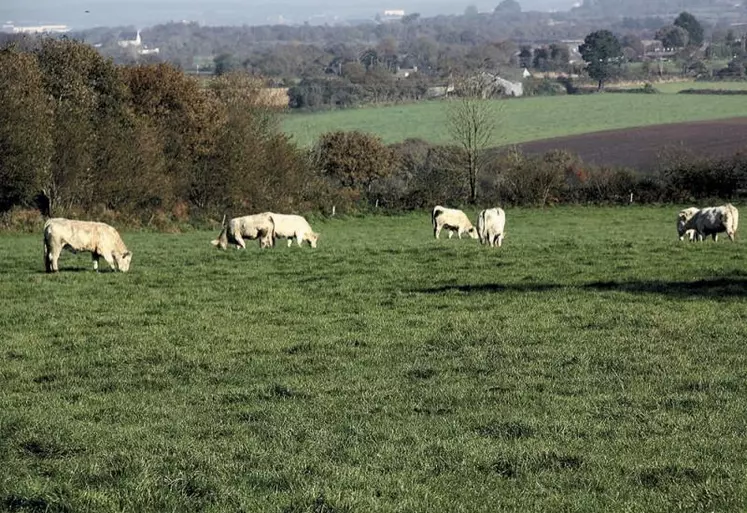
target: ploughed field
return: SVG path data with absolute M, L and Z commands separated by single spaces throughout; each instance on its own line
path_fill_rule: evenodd
M 676 207 L 565 208 L 507 210 L 507 235 L 502 249 L 482 248 L 476 240 L 433 240 L 429 213 L 311 221 L 321 236 L 317 250 L 304 247 L 218 251 L 209 245 L 216 232 L 175 234 L 122 233 L 134 255 L 130 273 L 91 272 L 90 256 L 63 253 L 58 276 L 43 273 L 41 235 L 0 235 L 0 510 L 19 511 L 537 511 L 735 511 L 747 508 L 747 350 L 747 271 L 744 239 L 693 244 L 676 240 Z
M 604 131 L 535 141 L 519 145 L 526 153 L 543 154 L 554 149 L 563 149 L 578 155 L 586 163 L 634 168 L 646 172 L 652 172 L 673 155 L 681 155 L 683 151 L 690 155 L 704 158 L 723 157 L 732 157 L 735 153 L 747 151 L 747 117 L 720 120 L 680 123 Z

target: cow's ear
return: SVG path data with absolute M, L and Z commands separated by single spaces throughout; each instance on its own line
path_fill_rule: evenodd
M 132 255 L 130 251 L 126 251 L 123 255 L 124 259 L 125 258 Z

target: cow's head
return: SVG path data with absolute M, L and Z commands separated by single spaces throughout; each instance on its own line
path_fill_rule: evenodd
M 132 258 L 132 254 L 129 250 L 118 256 L 115 254 L 115 260 L 119 271 L 124 272 L 128 272 L 131 262 Z
M 473 226 L 467 232 L 472 239 L 478 239 L 478 234 L 477 229 Z
M 312 248 L 316 248 L 317 246 L 317 242 L 319 237 L 319 233 L 311 232 L 308 236 L 309 243 Z
M 677 229 L 679 237 L 679 240 L 683 240 L 685 235 L 688 230 L 687 225 L 689 220 L 698 212 L 698 208 L 693 207 L 683 210 L 678 213 L 677 222 Z

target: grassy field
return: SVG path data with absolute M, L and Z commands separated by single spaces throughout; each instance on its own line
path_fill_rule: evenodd
M 472 240 L 432 240 L 429 213 L 311 223 L 322 235 L 319 247 L 221 252 L 208 245 L 215 233 L 123 234 L 134 255 L 131 273 L 91 273 L 89 256 L 64 254 L 59 275 L 44 275 L 39 235 L 0 235 L 0 511 L 276 511 L 280 512 L 573 511 L 744 511 L 747 506 L 747 351 L 745 242 L 679 243 L 673 226 L 676 207 L 509 209 L 505 247 L 491 251 Z
M 500 108 L 497 119 L 494 141 L 496 145 L 511 144 L 559 136 L 587 133 L 603 130 L 688 121 L 717 119 L 747 115 L 747 106 L 742 97 L 726 96 L 701 96 L 666 94 L 653 95 L 637 94 L 603 94 L 550 97 L 537 97 L 498 101 Z M 387 144 L 410 138 L 419 138 L 436 143 L 450 142 L 446 118 L 446 101 L 432 101 L 421 103 L 387 107 L 376 107 L 307 114 L 290 114 L 283 121 L 283 129 L 302 145 L 310 145 L 323 133 L 335 130 L 360 130 L 379 134 Z
M 731 82 L 728 81 L 716 82 L 687 81 L 685 82 L 657 83 L 653 85 L 662 93 L 677 93 L 680 91 L 688 89 L 705 89 L 728 90 L 747 90 L 747 81 Z

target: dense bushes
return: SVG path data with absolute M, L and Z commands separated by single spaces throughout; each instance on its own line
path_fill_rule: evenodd
M 35 207 L 46 215 L 66 215 L 116 221 L 120 224 L 161 229 L 192 223 L 204 226 L 211 219 L 269 209 L 290 212 L 364 211 L 376 207 L 397 210 L 468 203 L 471 188 L 463 171 L 462 149 L 452 146 L 434 146 L 418 139 L 387 146 L 377 137 L 357 132 L 334 132 L 323 135 L 312 150 L 301 149 L 279 130 L 277 114 L 261 100 L 262 81 L 249 75 L 228 73 L 203 86 L 169 64 L 117 67 L 87 46 L 72 41 L 44 40 L 26 52 L 10 47 L 0 51 L 0 224 L 28 229 L 39 224 L 40 218 L 31 213 Z M 747 187 L 747 155 L 708 161 L 676 150 L 663 158 L 659 174 L 646 176 L 630 171 L 589 166 L 567 152 L 556 151 L 543 155 L 526 155 L 513 149 L 487 152 L 477 180 L 477 203 L 489 205 L 550 205 L 560 203 L 629 203 L 632 194 L 633 202 L 692 201 L 709 198 L 734 199 Z

